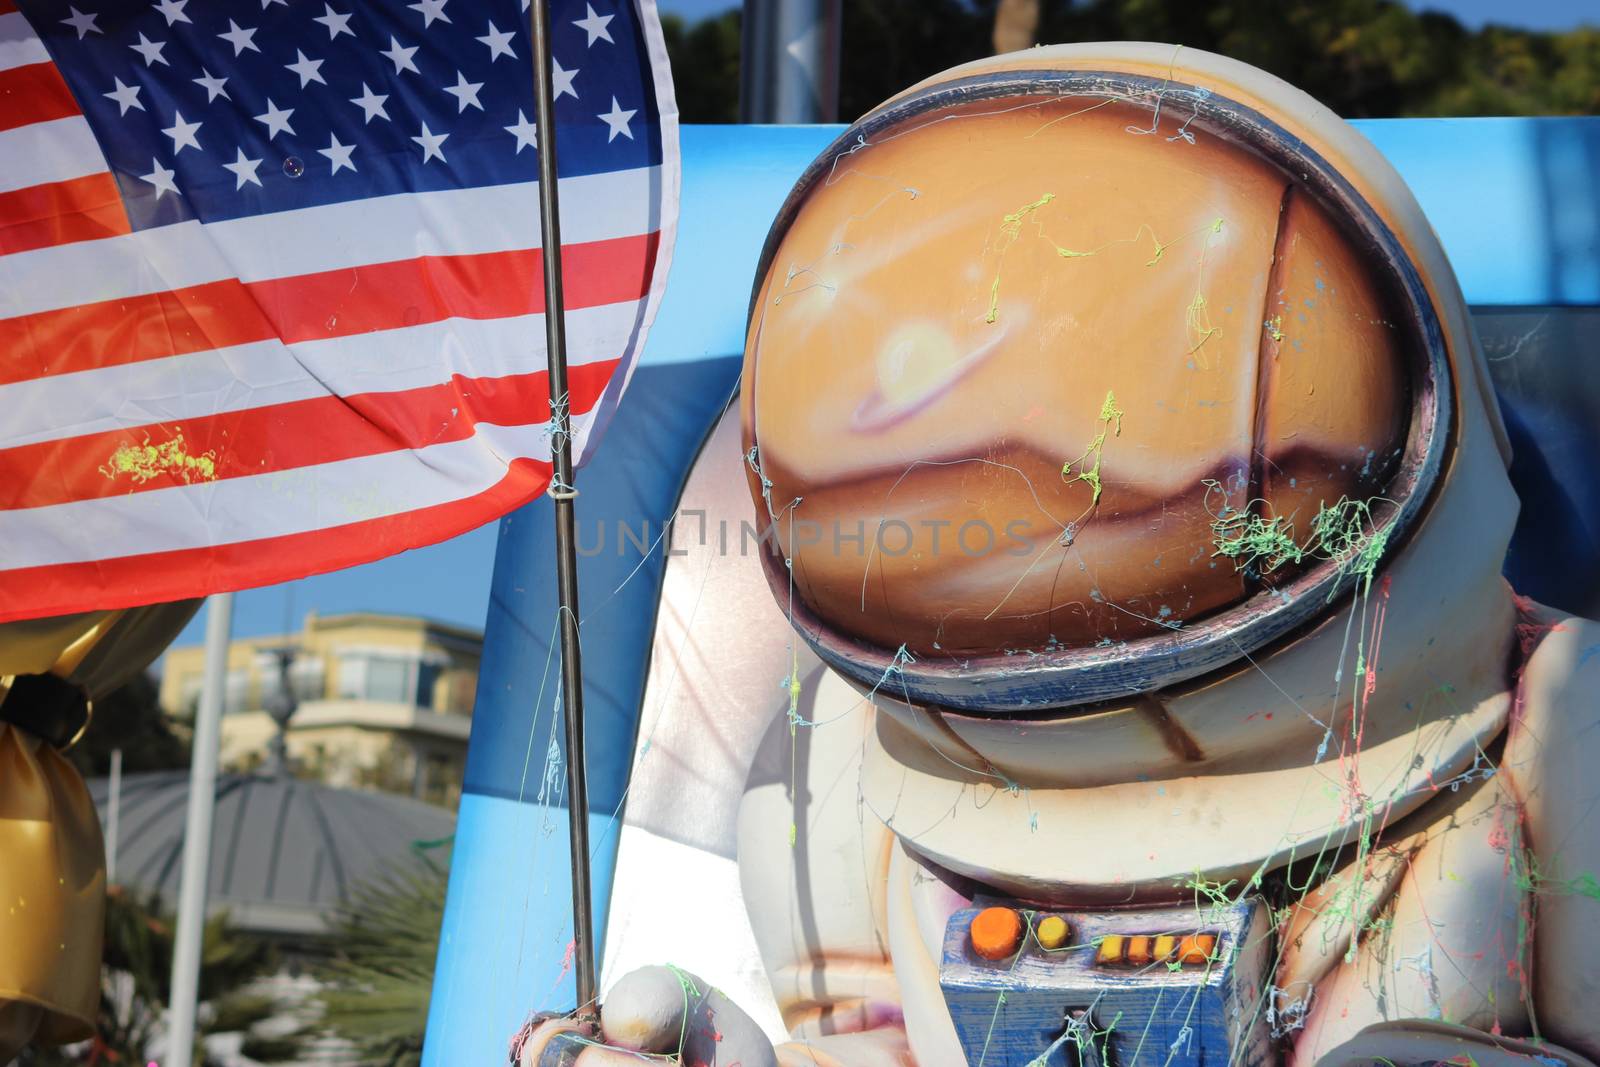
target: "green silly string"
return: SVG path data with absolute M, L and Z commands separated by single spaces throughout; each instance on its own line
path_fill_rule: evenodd
M 1050 203 L 1056 196 L 1052 193 L 1046 193 L 1034 202 L 1024 205 L 1015 212 L 1003 216 L 1000 228 L 1003 240 L 999 250 L 1002 260 L 1005 253 L 1019 238 L 1023 222 L 1031 215 Z M 992 325 L 997 321 L 1000 280 L 1000 272 L 998 266 L 991 287 L 989 306 L 985 318 L 985 322 Z
M 1066 485 L 1081 481 L 1090 486 L 1092 491 L 1092 507 L 1098 504 L 1103 488 L 1101 478 L 1101 462 L 1108 432 L 1120 437 L 1124 411 L 1117 406 L 1113 392 L 1108 390 L 1098 417 L 1100 425 L 1097 434 L 1081 456 L 1064 464 L 1060 473 Z M 1088 462 L 1093 456 L 1092 465 Z
M 1331 505 L 1321 503 L 1304 541 L 1297 541 L 1293 517 L 1264 516 L 1260 513 L 1271 505 L 1257 497 L 1240 510 L 1226 503 L 1212 511 L 1213 493 L 1227 499 L 1227 490 L 1215 479 L 1204 480 L 1207 510 L 1212 514 L 1213 556 L 1233 560 L 1237 570 L 1265 576 L 1285 565 L 1320 559 L 1335 563 L 1340 579 L 1356 576 L 1362 596 L 1368 593 L 1392 531 L 1392 523 L 1379 527 L 1372 506 L 1383 498 L 1361 501 L 1343 497 Z
M 105 478 L 113 479 L 126 474 L 136 484 L 144 484 L 165 474 L 188 484 L 216 480 L 216 455 L 214 450 L 195 455 L 187 450 L 181 428 L 175 428 L 174 437 L 160 444 L 152 444 L 147 434 L 141 444 L 122 444 L 98 470 Z
M 1206 299 L 1203 292 L 1206 255 L 1210 247 L 1211 237 L 1221 233 L 1224 223 L 1223 217 L 1216 217 L 1210 226 L 1199 255 L 1199 264 L 1195 295 L 1186 310 L 1186 326 L 1195 339 L 1187 354 L 1194 355 L 1212 337 L 1220 333 L 1222 328 L 1211 323 Z

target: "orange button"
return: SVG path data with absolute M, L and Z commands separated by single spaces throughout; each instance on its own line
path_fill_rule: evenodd
M 992 960 L 999 960 L 1013 955 L 1020 945 L 1023 932 L 1023 923 L 1019 914 L 1013 909 L 1004 907 L 990 907 L 979 912 L 972 920 L 969 931 L 974 951 L 981 957 Z
M 1165 962 L 1172 958 L 1176 950 L 1177 938 L 1173 935 L 1159 935 L 1155 937 L 1153 951 L 1155 960 Z
M 1038 920 L 1033 931 L 1041 947 L 1047 950 L 1059 949 L 1066 944 L 1070 935 L 1070 926 L 1061 916 L 1051 915 Z
M 1204 964 L 1211 960 L 1216 943 L 1215 934 L 1191 934 L 1184 937 L 1178 948 L 1179 958 L 1184 965 L 1197 965 Z
M 1126 956 L 1126 962 L 1136 965 L 1144 965 L 1152 962 L 1152 938 L 1148 936 L 1131 936 L 1128 941 Z
M 1122 962 L 1125 944 L 1125 938 L 1121 935 L 1105 935 L 1100 942 L 1096 957 L 1096 963 L 1102 965 Z

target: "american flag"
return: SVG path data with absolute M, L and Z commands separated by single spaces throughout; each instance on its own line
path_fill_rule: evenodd
M 156 602 L 298 578 L 445 539 L 497 517 L 546 489 L 550 475 L 550 414 L 545 363 L 536 130 L 527 0 L 0 0 L 0 620 Z M 617 403 L 665 282 L 679 187 L 675 107 L 653 0 L 552 0 L 551 17 L 574 455 L 581 463 Z

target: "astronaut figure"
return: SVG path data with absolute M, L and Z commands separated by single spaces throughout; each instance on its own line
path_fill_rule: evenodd
M 1217 1065 L 1344 1063 L 1585 1063 L 1600 1058 L 1600 803 L 1599 628 L 1520 600 L 1499 575 L 1518 505 L 1505 473 L 1509 454 L 1465 303 L 1437 239 L 1395 171 L 1358 133 L 1304 94 L 1257 70 L 1214 55 L 1140 43 L 1041 48 L 952 69 L 861 118 L 802 178 L 769 235 L 752 301 L 741 409 L 751 500 L 780 547 L 763 561 L 782 612 L 822 665 L 793 671 L 739 814 L 739 863 L 746 907 L 792 1041 L 775 1050 L 735 1005 L 683 972 L 639 972 L 612 989 L 594 1041 L 549 1041 L 572 1023 L 548 1023 L 526 1044 L 524 1061 L 631 1062 L 622 1048 L 674 1053 L 693 1063 Z

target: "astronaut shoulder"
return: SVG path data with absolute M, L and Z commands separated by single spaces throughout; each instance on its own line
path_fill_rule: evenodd
M 1528 706 L 1549 704 L 1551 708 L 1593 719 L 1600 715 L 1600 632 L 1600 622 L 1562 614 L 1535 605 L 1533 611 L 1524 611 L 1525 640 L 1535 642 L 1523 668 L 1521 687 L 1522 702 Z M 1591 743 L 1600 745 L 1600 737 Z
M 1591 769 L 1600 758 L 1600 698 L 1600 622 L 1548 612 L 1532 614 L 1524 608 L 1524 642 L 1536 641 L 1523 665 L 1505 756 L 1505 767 L 1519 782 L 1524 803 L 1540 807 L 1539 800 L 1577 787 L 1593 778 Z

